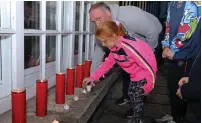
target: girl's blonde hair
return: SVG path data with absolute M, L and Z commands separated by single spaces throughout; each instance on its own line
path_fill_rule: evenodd
M 96 36 L 99 40 L 100 38 L 102 43 L 103 44 L 107 47 L 111 47 L 115 45 L 118 38 L 118 36 L 125 35 L 126 33 L 124 26 L 121 24 L 117 25 L 116 22 L 112 21 L 105 21 L 105 22 L 101 24 L 96 27 Z

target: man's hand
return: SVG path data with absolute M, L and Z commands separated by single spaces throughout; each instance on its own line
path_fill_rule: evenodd
M 167 48 L 166 46 L 164 49 L 163 47 L 162 58 L 166 58 L 166 55 L 169 50 L 168 46 Z
M 184 77 L 180 79 L 178 83 L 178 84 L 180 88 L 183 84 L 188 83 L 189 77 Z
M 181 93 L 181 89 L 179 87 L 176 94 L 179 98 L 183 99 L 181 98 L 183 98 Z
M 172 60 L 175 54 L 175 53 L 172 52 L 170 48 L 166 47 L 164 48 L 163 49 L 162 57 L 165 58 L 169 58 L 167 59 Z
M 175 54 L 174 52 L 173 52 L 169 49 L 166 53 L 166 57 L 170 60 L 172 60 Z
M 83 83 L 87 84 L 85 85 L 90 85 L 95 86 L 94 80 L 92 80 L 89 76 L 88 78 L 84 78 Z

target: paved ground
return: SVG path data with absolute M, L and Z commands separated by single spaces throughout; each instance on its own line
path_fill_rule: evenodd
M 144 115 L 145 115 L 144 123 L 152 123 L 152 118 L 159 118 L 165 115 L 170 113 L 170 108 L 168 95 L 168 91 L 166 83 L 165 74 L 166 76 L 166 70 L 165 66 L 161 66 L 157 75 L 157 79 L 155 87 L 151 94 L 148 95 L 145 105 L 145 111 Z M 124 113 L 129 109 L 129 105 L 121 106 L 123 107 L 118 106 L 115 104 L 116 100 L 120 98 L 122 94 L 121 89 L 122 85 L 122 81 L 117 81 L 112 88 L 103 101 L 99 106 L 93 116 L 89 121 L 89 123 L 127 123 L 128 120 L 124 118 Z M 191 112 L 189 109 L 185 120 L 186 122 L 184 123 L 194 123 L 195 118 Z

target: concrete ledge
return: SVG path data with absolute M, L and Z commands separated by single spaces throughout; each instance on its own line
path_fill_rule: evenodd
M 74 96 L 66 96 L 66 104 L 70 104 L 70 110 L 66 111 L 65 109 L 64 111 L 64 105 L 59 105 L 55 104 L 55 87 L 49 89 L 48 96 L 48 113 L 46 117 L 36 117 L 35 114 L 35 97 L 27 101 L 27 122 L 30 123 L 52 123 L 53 120 L 57 120 L 61 123 L 86 123 L 93 113 L 97 107 L 109 90 L 114 82 L 118 79 L 120 74 L 120 70 L 119 68 L 115 68 L 110 72 L 111 74 L 103 80 L 96 84 L 96 86 L 92 88 L 91 92 L 86 94 L 82 94 L 82 89 L 76 88 L 75 89 L 75 93 L 79 98 L 80 99 L 76 102 L 73 100 Z M 11 111 L 8 111 L 0 116 L 1 122 L 2 123 L 10 123 L 12 122 L 11 117 Z

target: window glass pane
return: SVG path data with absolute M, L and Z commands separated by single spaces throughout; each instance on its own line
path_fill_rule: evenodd
M 46 39 L 46 63 L 52 62 L 55 61 L 56 55 L 56 36 L 47 36 Z
M 85 52 L 85 47 L 86 35 L 83 35 L 83 52 Z
M 76 13 L 75 26 L 75 30 L 78 31 L 79 31 L 79 27 L 80 15 L 80 1 L 76 1 Z
M 74 53 L 75 55 L 78 54 L 78 46 L 79 42 L 78 44 L 79 40 L 79 35 L 75 35 L 75 46 Z
M 69 47 L 68 46 L 69 42 L 68 42 L 70 38 L 70 35 L 63 35 L 62 38 L 62 52 L 61 56 L 64 57 L 60 60 L 62 60 L 61 63 L 62 61 L 61 66 L 61 70 L 64 71 L 65 71 L 65 68 L 69 67 L 67 66 L 68 62 L 69 62 L 67 58 L 68 56 L 68 54 L 67 54 L 69 51 Z
M 39 63 L 40 49 L 40 40 L 39 36 L 25 36 L 24 39 L 24 61 L 25 59 L 24 67 L 25 69 L 28 68 L 36 66 L 38 66 L 40 62 Z
M 2 79 L 2 40 L 1 42 L 2 37 L 0 37 L 0 82 Z M 1 81 L 0 83 L 1 85 Z
M 10 73 L 9 67 L 10 68 L 9 66 L 11 66 L 11 37 L 5 36 L 0 36 L 0 86 L 2 83 L 1 84 L 2 80 L 5 81 L 3 80 L 8 79 L 4 77 L 4 73 L 8 74 L 7 71 L 9 70 Z
M 25 1 L 24 4 L 24 28 L 27 29 L 40 29 L 40 1 Z
M 11 73 L 12 67 L 11 69 L 12 59 L 11 55 L 12 49 L 12 41 L 11 43 L 12 37 L 10 36 L 0 36 L 0 89 L 1 87 L 0 92 L 0 98 L 2 98 L 8 95 L 9 95 L 10 90 L 9 86 L 10 88 L 11 80 Z
M 1 1 L 0 4 L 0 28 L 10 28 L 11 18 L 10 20 L 11 13 L 10 9 L 11 7 L 10 6 L 10 2 L 8 1 Z
M 63 59 L 63 50 L 65 45 L 64 44 L 64 36 L 62 36 L 61 47 L 61 58 L 60 56 L 62 62 Z
M 60 59 L 61 57 L 61 63 L 60 68 L 62 72 L 65 67 L 63 67 L 64 65 L 63 66 L 64 61 L 63 63 L 64 58 L 63 60 L 64 56 L 63 57 L 64 48 L 64 36 L 62 36 L 61 47 L 61 54 Z
M 84 21 L 83 19 L 84 27 L 83 26 L 84 29 L 82 30 L 86 31 L 87 30 L 86 27 L 86 22 L 87 16 L 90 16 L 86 14 L 88 14 L 87 9 L 87 4 L 88 3 L 84 2 Z
M 75 35 L 75 52 L 74 53 L 75 55 L 78 54 L 79 40 L 79 35 Z M 85 45 L 86 35 L 83 35 L 83 52 L 85 52 Z
M 50 1 L 52 2 L 48 1 L 46 3 L 47 8 L 46 6 L 46 29 L 49 30 L 56 30 L 56 3 L 57 5 L 56 1 Z
M 70 1 L 64 1 L 63 4 L 62 17 L 62 29 L 64 29 L 69 30 L 70 28 L 69 29 L 69 25 L 68 22 L 69 24 L 69 19 L 71 18 L 68 17 L 69 13 L 68 11 L 69 7 Z

